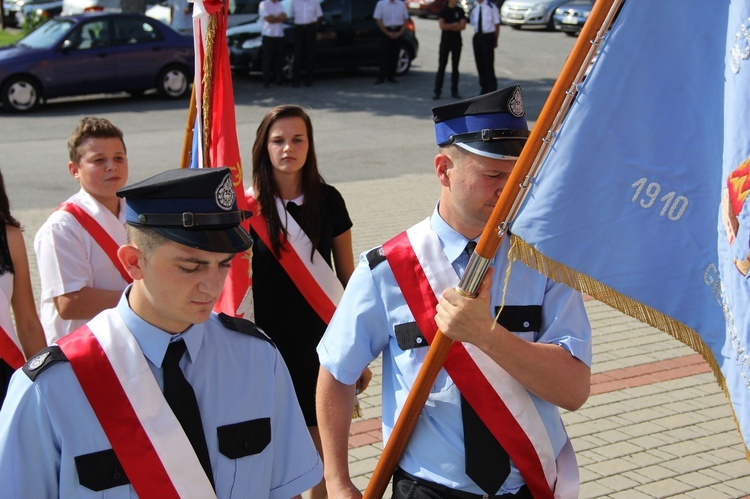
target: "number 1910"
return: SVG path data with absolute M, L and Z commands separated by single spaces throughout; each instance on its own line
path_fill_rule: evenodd
M 660 197 L 661 187 L 659 183 L 655 182 L 648 182 L 648 178 L 641 178 L 630 186 L 636 188 L 635 192 L 631 200 L 634 203 L 638 201 L 641 207 L 645 209 L 651 208 L 657 201 L 662 204 L 657 206 L 661 206 L 660 216 L 666 216 L 672 221 L 676 221 L 680 219 L 686 210 L 689 203 L 688 199 L 683 195 L 676 196 L 675 192 L 671 191 Z

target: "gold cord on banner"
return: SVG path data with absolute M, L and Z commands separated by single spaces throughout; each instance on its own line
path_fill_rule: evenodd
M 518 260 L 553 280 L 559 282 L 588 295 L 623 313 L 664 332 L 691 348 L 702 356 L 710 367 L 716 380 L 729 399 L 729 394 L 724 376 L 710 349 L 696 331 L 684 324 L 646 305 L 624 295 L 588 276 L 574 270 L 567 266 L 546 257 L 533 247 L 518 237 L 511 235 L 512 242 L 508 257 L 509 262 Z M 750 461 L 750 451 L 745 446 L 746 457 Z M 739 423 L 732 407 L 733 416 L 739 430 Z
M 219 166 L 210 164 L 211 159 L 209 149 L 211 133 L 211 119 L 212 111 L 211 106 L 213 91 L 213 48 L 215 41 L 217 26 L 217 14 L 211 14 L 206 30 L 205 56 L 203 64 L 203 79 L 201 83 L 203 88 L 202 95 L 203 127 L 203 150 L 204 166 Z

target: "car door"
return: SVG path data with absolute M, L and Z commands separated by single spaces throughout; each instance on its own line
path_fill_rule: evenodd
M 344 67 L 346 59 L 344 57 L 344 50 L 342 46 L 349 42 L 344 38 L 342 38 L 342 28 L 348 24 L 348 16 L 347 2 L 344 0 L 322 0 L 321 3 L 322 16 L 320 20 L 316 40 L 316 66 L 334 69 Z
M 352 60 L 357 60 L 357 66 L 376 66 L 379 64 L 380 52 L 380 32 L 373 15 L 377 0 L 346 0 L 351 2 L 351 21 L 350 25 L 353 34 L 351 48 L 350 46 Z
M 142 17 L 134 16 L 119 16 L 112 19 L 112 28 L 114 36 L 114 50 L 117 62 L 116 71 L 122 90 L 132 90 L 154 88 L 158 72 L 169 62 L 170 54 L 164 35 L 156 23 Z
M 115 68 L 115 60 L 112 54 L 107 18 L 101 18 L 97 17 L 83 21 L 64 38 L 59 50 L 61 56 L 57 59 L 54 73 L 59 95 L 76 95 L 92 93 L 101 93 L 114 91 L 117 86 L 117 78 Z

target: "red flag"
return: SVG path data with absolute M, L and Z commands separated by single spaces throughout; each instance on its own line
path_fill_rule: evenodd
M 194 149 L 191 167 L 229 167 L 232 171 L 234 187 L 239 208 L 245 210 L 247 206 L 244 194 L 243 173 L 237 136 L 231 71 L 226 37 L 227 15 L 226 3 L 217 0 L 195 0 L 194 21 L 196 68 L 195 87 L 197 111 L 196 115 Z M 222 294 L 214 308 L 218 312 L 243 316 L 238 309 L 249 287 L 250 281 L 250 261 L 251 249 L 234 257 Z M 249 231 L 249 222 L 242 224 Z

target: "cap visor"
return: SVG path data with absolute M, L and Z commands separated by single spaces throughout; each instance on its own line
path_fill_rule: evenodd
M 179 228 L 174 228 L 152 227 L 156 232 L 171 240 L 190 247 L 206 251 L 221 253 L 236 253 L 243 252 L 252 246 L 252 237 L 240 227 L 236 227 L 224 229 L 207 230 L 207 229 L 194 230 Z
M 487 141 L 457 142 L 454 144 L 469 152 L 485 157 L 496 159 L 517 159 L 519 156 L 527 139 L 507 139 Z

